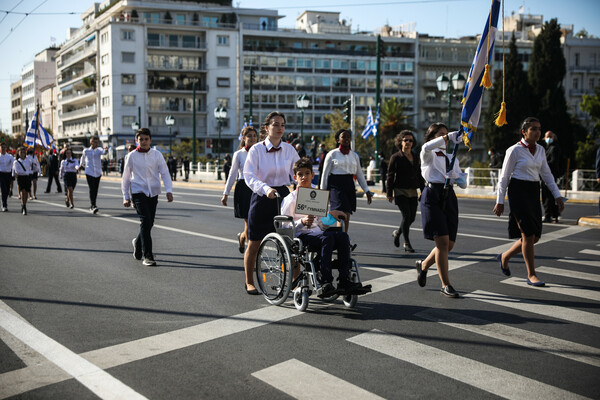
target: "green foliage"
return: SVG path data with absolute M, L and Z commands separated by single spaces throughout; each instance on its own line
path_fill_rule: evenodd
M 14 135 L 10 135 L 3 132 L 0 132 L 0 142 L 3 143 L 7 143 L 9 150 L 15 150 L 19 147 L 23 145 L 25 141 L 25 134 Z
M 394 141 L 395 137 L 403 130 L 412 128 L 407 123 L 407 117 L 404 113 L 404 103 L 395 98 L 389 98 L 384 101 L 381 107 L 380 114 L 380 126 L 379 130 L 380 138 L 380 153 L 385 155 L 387 159 L 394 153 L 399 150 L 395 148 Z
M 577 168 L 582 169 L 595 169 L 595 162 L 596 152 L 598 147 L 592 137 L 588 136 L 585 141 L 581 141 L 577 142 L 577 149 L 575 154 L 576 164 Z M 569 170 L 574 170 L 573 166 L 571 166 Z
M 342 110 L 336 109 L 333 113 L 326 115 L 325 118 L 330 124 L 330 135 L 323 138 L 323 142 L 327 151 L 337 147 L 338 145 L 335 140 L 335 133 L 341 129 L 350 129 L 350 125 L 344 121 Z M 368 159 L 369 156 L 373 154 L 375 146 L 375 139 L 371 136 L 368 140 L 364 140 L 360 135 L 364 128 L 366 122 L 366 118 L 357 116 L 356 119 L 356 132 L 354 132 L 355 138 L 355 151 L 360 155 L 361 159 Z
M 600 86 L 595 87 L 595 95 L 590 95 L 584 94 L 581 102 L 579 106 L 581 110 L 589 114 L 594 124 L 593 131 L 593 137 L 597 137 L 600 133 Z
M 505 57 L 505 101 L 507 108 L 507 124 L 500 127 L 495 126 L 496 113 L 500 110 L 502 99 L 502 71 L 496 71 L 494 79 L 494 85 L 490 93 L 491 97 L 486 111 L 485 118 L 486 124 L 484 128 L 484 142 L 487 148 L 494 146 L 498 152 L 504 153 L 506 149 L 515 143 L 520 139 L 520 124 L 524 119 L 532 114 L 530 106 L 530 95 L 531 89 L 527 81 L 527 75 L 523 68 L 523 64 L 519 59 L 514 34 L 509 44 L 509 52 Z

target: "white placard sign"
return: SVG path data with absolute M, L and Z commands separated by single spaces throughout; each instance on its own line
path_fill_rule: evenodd
M 298 214 L 313 215 L 323 217 L 327 216 L 329 201 L 329 191 L 310 188 L 299 187 L 298 192 L 295 213 Z

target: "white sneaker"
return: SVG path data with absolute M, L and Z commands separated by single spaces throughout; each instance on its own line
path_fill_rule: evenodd
M 134 259 L 138 260 L 142 260 L 142 252 L 141 248 L 142 247 L 138 248 L 137 243 L 137 238 L 133 238 L 132 240 L 132 244 L 134 251 L 133 250 L 133 255 Z
M 2 207 L 2 212 L 8 212 L 8 211 L 7 207 Z
M 99 210 L 96 206 L 93 206 L 91 209 L 91 210 L 93 214 L 97 214 Z
M 150 258 L 144 258 L 143 263 L 141 263 L 145 266 L 155 266 L 157 265 L 154 259 Z

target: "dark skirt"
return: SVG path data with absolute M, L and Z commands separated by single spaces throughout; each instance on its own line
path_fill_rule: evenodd
M 246 219 L 248 218 L 251 197 L 253 192 L 247 185 L 243 179 L 236 180 L 236 185 L 234 191 L 234 212 L 235 218 Z
M 33 182 L 34 181 L 38 179 L 38 172 L 34 172 L 31 174 L 31 178 Z
M 74 172 L 65 172 L 64 175 L 64 179 L 63 177 L 65 187 L 72 187 L 73 189 L 76 187 L 77 179 L 77 174 Z
M 525 181 L 512 178 L 509 183 L 508 188 L 508 198 L 510 209 L 508 230 L 509 238 L 521 238 L 521 230 L 527 237 L 533 235 L 539 238 L 542 233 L 542 215 L 540 199 L 540 183 L 536 181 Z
M 280 214 L 280 203 L 284 197 L 290 193 L 287 186 L 281 186 L 279 187 L 274 187 L 280 195 L 280 199 L 270 199 L 265 195 L 259 195 L 255 193 L 252 193 L 248 216 L 248 234 L 249 240 L 256 241 L 261 241 L 268 233 L 275 232 L 274 223 L 274 217 Z
M 456 195 L 451 186 L 448 191 L 444 209 L 442 209 L 442 198 L 444 190 L 444 183 L 433 183 L 425 187 L 421 197 L 420 203 L 424 238 L 432 241 L 437 236 L 443 236 L 448 235 L 450 241 L 454 242 L 456 241 L 458 226 L 458 205 Z
M 342 211 L 350 214 L 356 210 L 356 191 L 353 176 L 352 174 L 340 175 L 336 175 L 330 174 L 328 180 L 328 185 L 327 189 L 330 190 L 330 209 Z
M 32 191 L 31 190 L 31 176 L 29 175 L 18 175 L 17 177 L 17 181 L 19 189 L 20 190 L 24 190 L 28 192 Z

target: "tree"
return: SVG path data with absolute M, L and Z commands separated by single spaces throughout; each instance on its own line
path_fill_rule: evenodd
M 588 114 L 594 124 L 592 132 L 592 137 L 595 138 L 600 134 L 600 86 L 595 87 L 595 94 L 593 95 L 583 94 L 582 101 L 579 105 L 580 109 Z
M 562 33 L 556 19 L 553 19 L 543 25 L 541 33 L 535 38 L 528 77 L 532 95 L 531 102 L 533 115 L 540 119 L 543 131 L 551 130 L 558 135 L 565 156 L 573 159 L 575 142 L 562 84 L 563 79 L 566 73 L 566 62 L 562 50 L 560 41 Z
M 364 128 L 366 118 L 361 116 L 356 117 L 356 132 L 352 133 L 355 135 L 355 151 L 358 153 L 362 160 L 366 159 L 373 154 L 375 146 L 375 139 L 372 135 L 366 140 L 360 136 Z M 350 129 L 350 125 L 344 121 L 342 111 L 339 109 L 335 109 L 333 113 L 326 115 L 325 118 L 330 124 L 330 135 L 322 139 L 327 150 L 330 150 L 338 146 L 335 140 L 335 133 L 341 129 Z
M 500 109 L 502 98 L 502 71 L 496 71 L 494 81 L 494 85 L 490 93 L 490 99 L 485 116 L 486 125 L 484 129 L 484 142 L 487 148 L 494 146 L 498 152 L 503 153 L 511 146 L 520 139 L 520 124 L 527 117 L 531 115 L 530 102 L 530 94 L 531 90 L 527 80 L 527 75 L 519 58 L 514 33 L 509 44 L 509 52 L 505 57 L 505 78 L 504 97 L 507 109 L 507 124 L 500 127 L 495 125 L 496 114 Z

